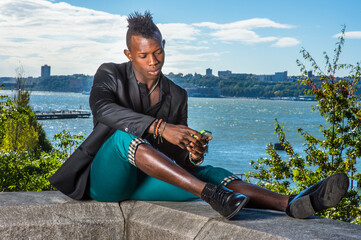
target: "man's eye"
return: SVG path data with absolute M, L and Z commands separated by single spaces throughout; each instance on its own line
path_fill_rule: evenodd
M 163 53 L 163 50 L 161 50 L 155 53 L 158 55 L 159 55 Z
M 138 55 L 140 56 L 138 57 L 143 59 L 147 57 L 144 55 Z

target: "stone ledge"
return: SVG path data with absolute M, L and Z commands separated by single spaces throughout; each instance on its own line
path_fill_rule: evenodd
M 230 221 L 226 220 L 217 213 L 211 209 L 209 205 L 202 201 L 182 202 L 143 202 L 127 201 L 120 204 L 122 210 L 127 217 L 126 229 L 127 239 L 361 239 L 361 226 L 353 224 L 317 217 L 301 220 L 288 217 L 282 212 L 277 211 L 253 209 L 247 208 L 238 213 L 234 219 Z
M 101 203 L 93 201 L 86 201 L 82 202 L 72 200 L 59 192 L 50 192 L 30 192 L 8 193 L 0 193 L 0 239 L 116 239 L 124 234 L 124 219 L 119 209 L 119 203 Z
M 315 217 L 304 220 L 293 219 L 280 212 L 252 209 L 244 209 L 231 221 L 226 220 L 213 210 L 204 201 L 180 202 L 161 202 L 127 201 L 119 203 L 104 203 L 93 201 L 75 201 L 58 192 L 43 192 L 0 193 L 0 239 L 155 239 L 159 240 L 166 239 L 361 239 L 361 226 L 332 220 Z

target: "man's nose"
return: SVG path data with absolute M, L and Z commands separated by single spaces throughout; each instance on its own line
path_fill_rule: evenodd
M 153 54 L 151 54 L 149 58 L 149 65 L 155 65 L 159 63 L 159 62 L 155 55 Z

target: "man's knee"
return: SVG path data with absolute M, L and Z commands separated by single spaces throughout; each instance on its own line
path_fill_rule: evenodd
M 109 139 L 111 147 L 115 150 L 120 157 L 125 160 L 130 162 L 132 165 L 136 166 L 135 163 L 135 153 L 139 145 L 142 144 L 146 143 L 143 139 L 131 134 L 118 130 L 110 137 L 112 138 Z

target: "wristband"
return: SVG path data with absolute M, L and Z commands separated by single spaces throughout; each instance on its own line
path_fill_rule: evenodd
M 156 119 L 155 123 L 154 124 L 153 137 L 155 140 L 157 138 L 156 133 L 156 128 L 159 121 L 159 119 Z
M 159 120 L 156 127 L 155 131 L 155 135 L 158 136 L 159 136 L 159 128 L 163 120 L 164 119 L 159 119 Z

